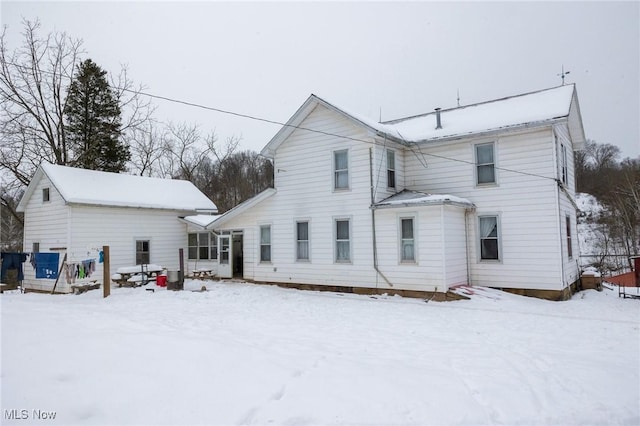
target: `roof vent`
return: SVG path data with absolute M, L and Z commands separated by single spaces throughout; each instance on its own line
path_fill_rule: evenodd
M 442 129 L 441 120 L 441 108 L 435 108 L 436 114 L 436 129 Z

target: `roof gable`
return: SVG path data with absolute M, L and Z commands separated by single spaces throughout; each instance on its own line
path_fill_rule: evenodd
M 356 125 L 364 128 L 374 134 L 386 134 L 393 139 L 400 139 L 400 135 L 392 128 L 363 116 L 348 111 L 332 104 L 313 94 L 312 93 L 303 104 L 283 126 L 279 131 L 261 151 L 261 155 L 272 159 L 276 151 L 281 144 L 297 129 L 309 130 L 309 131 L 322 133 L 321 131 L 301 126 L 304 121 L 313 111 L 319 104 L 345 118 L 349 121 Z M 343 137 L 347 139 L 354 139 L 347 136 Z
M 185 211 L 217 211 L 215 204 L 210 200 L 189 181 L 155 178 L 89 170 L 43 163 L 38 169 L 18 206 L 18 211 L 24 211 L 27 203 L 39 181 L 45 174 L 67 204 L 79 204 L 110 207 L 126 207 Z

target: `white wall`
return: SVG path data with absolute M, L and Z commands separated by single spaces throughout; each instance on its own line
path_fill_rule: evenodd
M 372 267 L 372 240 L 371 233 L 369 151 L 371 145 L 346 139 L 330 138 L 325 135 L 297 129 L 279 148 L 274 160 L 276 194 L 224 225 L 223 230 L 244 229 L 244 278 L 261 281 L 303 283 L 370 287 L 376 283 Z M 322 106 L 318 106 L 300 126 L 361 139 L 373 140 L 367 133 L 347 120 Z M 334 221 L 336 217 L 351 218 L 351 244 L 352 262 L 348 264 L 334 263 Z M 349 149 L 349 169 L 350 189 L 345 191 L 333 191 L 333 150 Z M 310 220 L 310 262 L 296 262 L 295 257 L 295 230 L 296 220 Z M 272 228 L 272 261 L 268 263 L 259 263 L 259 227 L 263 224 L 270 224 Z
M 558 244 L 559 238 L 556 181 L 556 166 L 553 160 L 554 140 L 551 128 L 494 138 L 467 139 L 422 147 L 421 155 L 405 150 L 407 188 L 432 193 L 447 193 L 467 198 L 477 206 L 476 214 L 469 217 L 469 247 L 471 280 L 473 284 L 498 287 L 561 290 L 564 286 L 562 282 L 561 263 Z M 501 226 L 501 248 L 502 256 L 500 262 L 479 260 L 478 215 L 499 215 Z M 481 187 L 475 185 L 474 154 L 474 144 L 494 141 L 495 150 L 497 185 Z M 421 158 L 427 158 L 427 167 L 420 163 Z M 514 173 L 508 170 L 515 170 L 531 174 Z M 531 176 L 540 175 L 547 178 Z
M 176 211 L 126 208 L 117 208 L 86 206 L 64 206 L 56 194 L 56 208 L 49 214 L 38 220 L 41 209 L 36 205 L 39 198 L 34 195 L 27 208 L 29 231 L 25 233 L 25 244 L 30 244 L 36 237 L 41 239 L 41 251 L 48 251 L 48 247 L 52 245 L 67 247 L 67 263 L 76 263 L 89 259 L 98 259 L 98 253 L 104 245 L 110 246 L 110 273 L 114 274 L 119 267 L 135 265 L 135 240 L 150 240 L 150 262 L 172 270 L 179 269 L 179 249 L 183 248 L 186 265 L 187 235 L 185 225 L 178 220 L 178 216 L 185 213 Z M 52 290 L 55 280 L 35 280 L 31 266 L 24 268 L 31 273 L 25 276 L 25 287 L 43 290 Z M 103 273 L 102 264 L 97 263 L 95 273 L 89 278 L 76 281 L 76 284 L 96 280 L 102 283 Z M 71 290 L 63 272 L 56 288 L 57 292 L 67 292 Z M 62 220 L 59 212 L 63 212 L 69 226 Z M 63 233 L 58 230 L 63 229 L 68 242 L 63 241 Z M 61 262 L 65 251 L 61 251 Z
M 23 243 L 23 252 L 32 252 L 34 242 L 39 242 L 40 252 L 56 252 L 60 254 L 60 263 L 62 263 L 65 250 L 50 250 L 54 248 L 67 247 L 69 229 L 67 225 L 69 210 L 64 201 L 47 176 L 42 176 L 26 206 L 24 215 L 25 223 Z M 51 290 L 56 280 L 42 279 L 36 279 L 34 270 L 28 261 L 23 264 L 25 288 L 40 290 Z M 50 201 L 44 202 L 42 196 L 43 188 L 49 188 Z
M 578 244 L 577 231 L 577 211 L 570 199 L 575 200 L 575 190 L 576 186 L 575 175 L 575 164 L 573 152 L 574 148 L 570 139 L 568 129 L 565 124 L 561 124 L 554 127 L 555 134 L 558 138 L 558 142 L 555 148 L 557 158 L 561 158 L 561 144 L 565 145 L 567 152 L 567 167 L 568 171 L 566 184 L 564 186 L 568 194 L 563 191 L 559 191 L 559 204 L 560 208 L 559 217 L 559 227 L 561 239 L 563 266 L 563 282 L 566 287 L 579 279 L 579 268 L 578 263 L 580 252 Z M 566 216 L 569 216 L 571 224 L 571 235 L 572 257 L 568 256 L 566 221 Z M 560 178 L 560 167 L 558 167 L 558 175 Z

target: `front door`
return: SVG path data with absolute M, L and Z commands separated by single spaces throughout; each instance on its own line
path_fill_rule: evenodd
M 232 241 L 230 235 L 218 235 L 218 257 L 219 261 L 218 270 L 218 276 L 221 278 L 232 278 L 233 274 L 233 260 L 231 255 L 232 251 L 232 246 L 231 248 Z

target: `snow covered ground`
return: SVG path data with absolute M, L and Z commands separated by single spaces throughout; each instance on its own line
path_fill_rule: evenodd
M 461 424 L 566 425 L 640 424 L 640 301 L 617 298 L 617 291 L 583 291 L 567 302 L 552 302 L 516 296 L 493 290 L 474 289 L 471 300 L 441 303 L 395 297 L 309 292 L 248 284 L 207 282 L 208 292 L 125 289 L 114 289 L 110 297 L 102 300 L 100 290 L 79 295 L 5 294 L 0 297 L 2 326 L 1 379 L 2 424 L 193 425 L 304 425 L 308 424 L 437 425 Z M 43 413 L 56 414 L 53 420 L 38 420 Z M 186 285 L 196 289 L 203 283 L 194 281 Z

